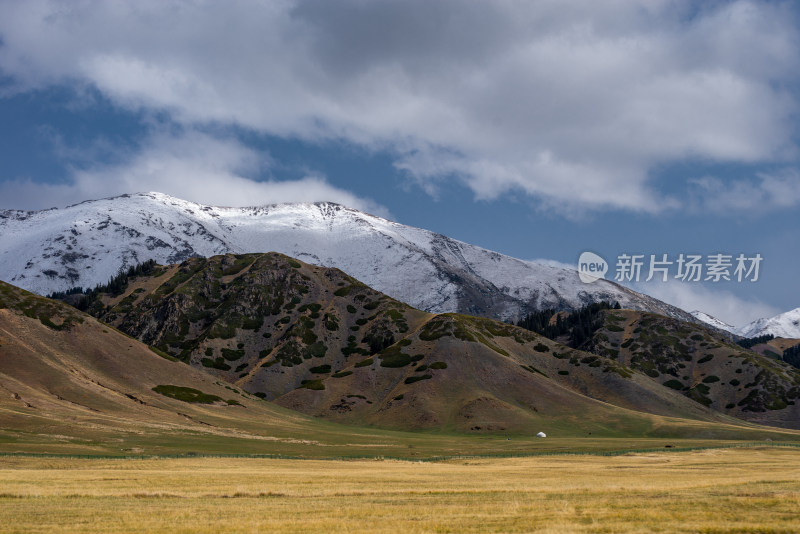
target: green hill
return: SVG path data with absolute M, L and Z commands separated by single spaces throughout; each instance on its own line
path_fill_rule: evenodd
M 654 380 L 702 404 L 724 413 L 759 423 L 800 429 L 800 370 L 782 361 L 745 349 L 714 332 L 699 325 L 679 321 L 658 315 L 627 310 L 604 311 L 602 327 L 593 335 L 592 350 L 648 375 Z
M 60 302 L 48 300 L 0 281 L 0 452 L 122 455 L 247 453 L 321 457 L 358 454 L 408 455 L 410 446 L 421 455 L 440 454 L 454 448 L 450 437 L 435 438 L 346 427 L 311 418 L 265 401 L 193 367 L 164 358 L 145 345 Z M 487 452 L 480 444 L 461 443 L 466 451 Z
M 433 315 L 418 311 L 367 287 L 338 270 L 309 265 L 276 253 L 189 259 L 182 264 L 131 279 L 120 296 L 100 295 L 90 309 L 101 319 L 169 355 L 232 383 L 245 391 L 294 410 L 333 421 L 395 429 L 433 429 L 471 433 L 556 431 L 564 435 L 651 435 L 665 430 L 663 417 L 732 424 L 740 423 L 662 384 L 616 360 L 575 350 L 520 328 L 490 320 L 453 314 Z

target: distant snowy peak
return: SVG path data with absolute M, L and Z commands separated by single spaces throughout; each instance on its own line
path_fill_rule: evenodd
M 690 312 L 692 316 L 693 316 L 700 321 L 713 327 L 722 330 L 733 333 L 736 329 L 735 327 L 724 322 L 704 312 L 697 310 Z
M 736 334 L 749 338 L 767 335 L 784 338 L 800 338 L 800 308 L 796 308 L 787 312 L 775 316 L 771 318 L 765 318 L 759 319 L 735 330 Z
M 568 309 L 599 301 L 618 301 L 623 307 L 658 313 L 685 320 L 696 320 L 683 310 L 603 279 L 589 285 L 581 282 L 576 271 L 552 265 L 520 260 L 421 229 L 407 226 L 329 202 L 282 204 L 243 208 L 205 206 L 159 193 L 142 193 L 80 203 L 63 209 L 28 212 L 14 210 L 0 211 L 0 279 L 43 295 L 75 286 L 87 288 L 107 281 L 121 269 L 152 259 L 163 264 L 176 263 L 192 256 L 212 256 L 216 254 L 276 251 L 317 265 L 336 267 L 376 289 L 413 306 L 431 312 L 459 312 L 502 319 L 517 319 L 532 311 L 548 308 Z

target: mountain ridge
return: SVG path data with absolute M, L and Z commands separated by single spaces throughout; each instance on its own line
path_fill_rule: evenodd
M 348 456 L 437 457 L 443 454 L 500 454 L 529 453 L 544 444 L 534 433 L 544 428 L 550 436 L 546 451 L 576 446 L 575 436 L 585 435 L 587 424 L 594 434 L 587 443 L 596 444 L 593 436 L 617 436 L 609 443 L 626 443 L 629 437 L 716 439 L 796 439 L 797 431 L 759 426 L 720 416 L 686 419 L 648 414 L 614 407 L 572 394 L 588 412 L 573 413 L 572 418 L 550 418 L 546 412 L 510 440 L 441 432 L 399 432 L 361 426 L 344 426 L 304 415 L 256 398 L 237 386 L 179 362 L 173 362 L 146 345 L 73 308 L 0 282 L 0 449 L 3 453 L 72 454 L 126 457 L 131 455 L 268 454 L 327 458 Z M 473 425 L 497 424 L 489 410 L 497 405 L 484 394 L 464 408 Z M 344 402 L 369 406 L 364 398 L 350 396 Z M 533 371 L 525 370 L 521 377 L 539 377 Z M 435 379 L 419 381 L 415 387 L 433 383 Z M 313 394 L 313 389 L 299 389 L 298 393 Z
M 800 338 L 800 307 L 770 317 L 760 318 L 738 327 L 730 325 L 704 312 L 696 310 L 690 313 L 699 321 L 715 328 L 743 338 L 752 338 L 767 335 L 772 335 L 777 338 L 784 338 L 789 339 Z
M 800 371 L 778 355 L 771 357 L 746 349 L 708 328 L 645 312 L 626 310 L 604 311 L 605 323 L 593 336 L 591 352 L 609 357 L 644 374 L 700 403 L 736 417 L 759 423 L 800 428 Z
M 695 310 L 689 313 L 703 323 L 718 329 L 734 334 L 736 334 L 737 327 L 731 325 L 709 314 L 699 310 Z
M 683 310 L 603 279 L 588 285 L 580 282 L 576 271 L 517 259 L 425 230 L 408 226 L 332 203 L 280 204 L 244 208 L 214 207 L 178 199 L 159 193 L 139 193 L 106 199 L 85 201 L 65 208 L 29 212 L 17 210 L 0 210 L 0 278 L 43 295 L 77 286 L 89 288 L 106 282 L 120 270 L 151 259 L 163 264 L 177 263 L 191 256 L 209 257 L 217 254 L 277 251 L 310 263 L 339 268 L 380 291 L 420 309 L 435 313 L 456 312 L 514 321 L 532 311 L 548 308 L 573 309 L 595 301 L 617 301 L 627 308 L 646 310 L 690 321 L 697 320 Z
M 373 289 L 337 269 L 319 267 L 276 253 L 191 258 L 179 265 L 156 267 L 148 274 L 132 278 L 120 294 L 95 296 L 88 309 L 97 317 L 136 338 L 251 393 L 306 414 L 348 424 L 366 424 L 402 430 L 444 428 L 461 432 L 518 431 L 544 421 L 563 432 L 600 432 L 604 423 L 616 427 L 632 426 L 637 418 L 625 410 L 663 416 L 715 421 L 730 417 L 723 403 L 714 410 L 648 376 L 649 366 L 634 369 L 625 362 L 615 361 L 617 352 L 592 354 L 566 346 L 519 327 L 484 318 L 451 313 L 434 315 L 412 308 Z M 793 410 L 775 406 L 768 414 L 781 425 L 792 424 Z M 582 412 L 593 413 L 593 421 L 581 420 Z M 728 392 L 738 400 L 749 392 Z

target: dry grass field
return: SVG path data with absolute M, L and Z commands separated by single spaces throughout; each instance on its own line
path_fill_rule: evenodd
M 768 447 L 687 452 L 633 453 L 617 456 L 557 456 L 503 459 L 463 459 L 431 463 L 373 460 L 343 461 L 203 458 L 94 460 L 0 457 L 0 532 L 554 532 L 796 532 L 800 530 L 800 450 Z

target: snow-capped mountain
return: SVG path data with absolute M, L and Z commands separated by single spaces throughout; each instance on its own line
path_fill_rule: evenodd
M 747 338 L 756 337 L 770 334 L 776 337 L 787 338 L 800 338 L 800 308 L 796 308 L 787 312 L 775 316 L 771 318 L 764 318 L 756 320 L 742 327 L 736 329 L 734 333 Z
M 624 307 L 659 313 L 687 320 L 695 319 L 685 311 L 603 279 L 589 285 L 581 282 L 576 271 L 513 258 L 422 229 L 414 228 L 331 203 L 282 204 L 248 208 L 209 207 L 158 193 L 144 193 L 86 202 L 65 208 L 30 212 L 10 210 L 0 211 L 0 279 L 43 295 L 77 286 L 88 288 L 107 281 L 120 270 L 152 258 L 161 264 L 178 262 L 194 255 L 277 251 L 313 264 L 338 268 L 378 290 L 418 308 L 435 313 L 455 311 L 504 319 L 516 318 L 530 311 L 552 307 L 563 309 L 601 300 L 616 300 Z
M 723 330 L 731 333 L 735 333 L 736 327 L 732 326 L 717 318 L 699 310 L 696 310 L 689 313 L 701 322 L 702 322 L 720 330 Z

